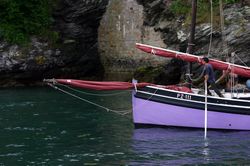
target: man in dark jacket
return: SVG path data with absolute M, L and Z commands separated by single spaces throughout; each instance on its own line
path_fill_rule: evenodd
M 207 81 L 207 88 L 210 85 L 211 85 L 211 88 L 215 91 L 218 96 L 223 97 L 224 97 L 218 89 L 215 83 L 215 78 L 214 71 L 212 65 L 208 63 L 209 61 L 210 60 L 206 57 L 204 57 L 202 58 L 205 70 L 204 71 L 204 76 L 206 83 Z M 211 94 L 211 93 L 208 88 L 207 89 L 207 91 L 210 96 Z

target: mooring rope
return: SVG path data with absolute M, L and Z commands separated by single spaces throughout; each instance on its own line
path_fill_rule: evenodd
M 53 88 L 57 90 L 61 91 L 61 92 L 71 96 L 80 100 L 88 103 L 95 106 L 105 110 L 108 112 L 112 112 L 123 116 L 132 112 L 132 107 L 131 109 L 123 110 L 117 110 L 111 109 L 101 105 L 88 100 L 81 97 L 75 94 L 69 92 L 55 85 L 56 84 L 63 86 L 71 90 L 76 92 L 85 94 L 84 92 L 80 91 L 65 85 L 57 83 L 58 82 L 54 82 L 52 83 L 48 83 L 46 84 Z M 158 90 L 157 88 L 145 101 L 142 105 L 136 105 L 134 108 L 134 109 L 140 106 L 147 104 L 146 100 L 147 101 L 148 101 L 155 95 Z M 86 93 L 86 94 L 90 95 L 94 95 L 97 96 L 96 94 Z M 112 94 L 108 94 L 109 96 L 114 95 Z M 105 96 L 103 95 L 97 95 L 100 96 Z M 120 93 L 115 93 L 118 94 L 122 94 Z
M 95 106 L 103 109 L 107 111 L 108 112 L 112 112 L 120 115 L 124 115 L 128 114 L 132 112 L 132 109 L 126 110 L 120 110 L 122 111 L 115 110 L 105 107 L 101 105 L 88 100 L 81 97 L 72 93 L 66 91 L 61 88 L 50 83 L 47 83 L 47 85 L 51 86 L 51 87 L 64 93 L 80 100 L 86 102 Z

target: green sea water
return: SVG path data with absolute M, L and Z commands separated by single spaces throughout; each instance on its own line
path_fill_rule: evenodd
M 0 165 L 82 165 L 250 165 L 250 132 L 240 132 L 208 131 L 208 139 L 204 140 L 202 130 L 195 130 L 171 128 L 135 128 L 132 121 L 132 114 L 120 115 L 103 108 L 107 108 L 119 111 L 127 110 L 131 110 L 131 92 L 107 92 L 85 91 L 80 94 L 81 98 L 96 104 L 96 105 L 91 104 L 63 93 L 50 87 L 19 88 L 1 89 L 0 98 Z

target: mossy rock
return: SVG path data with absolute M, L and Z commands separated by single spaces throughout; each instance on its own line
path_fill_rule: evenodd
M 149 82 L 151 83 L 165 85 L 178 84 L 180 81 L 181 74 L 183 63 L 181 60 L 173 59 L 168 64 L 155 67 L 151 66 L 138 68 L 134 73 L 134 78 L 138 80 L 140 82 Z

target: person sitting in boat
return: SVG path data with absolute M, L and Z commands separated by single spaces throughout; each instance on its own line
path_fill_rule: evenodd
M 207 83 L 207 89 L 208 95 L 212 95 L 208 88 L 209 84 L 211 87 L 215 92 L 218 96 L 223 97 L 224 97 L 218 89 L 215 82 L 215 76 L 214 71 L 212 65 L 208 63 L 209 61 L 210 60 L 206 57 L 203 57 L 202 59 L 202 63 L 204 66 L 204 76 L 205 80 Z

